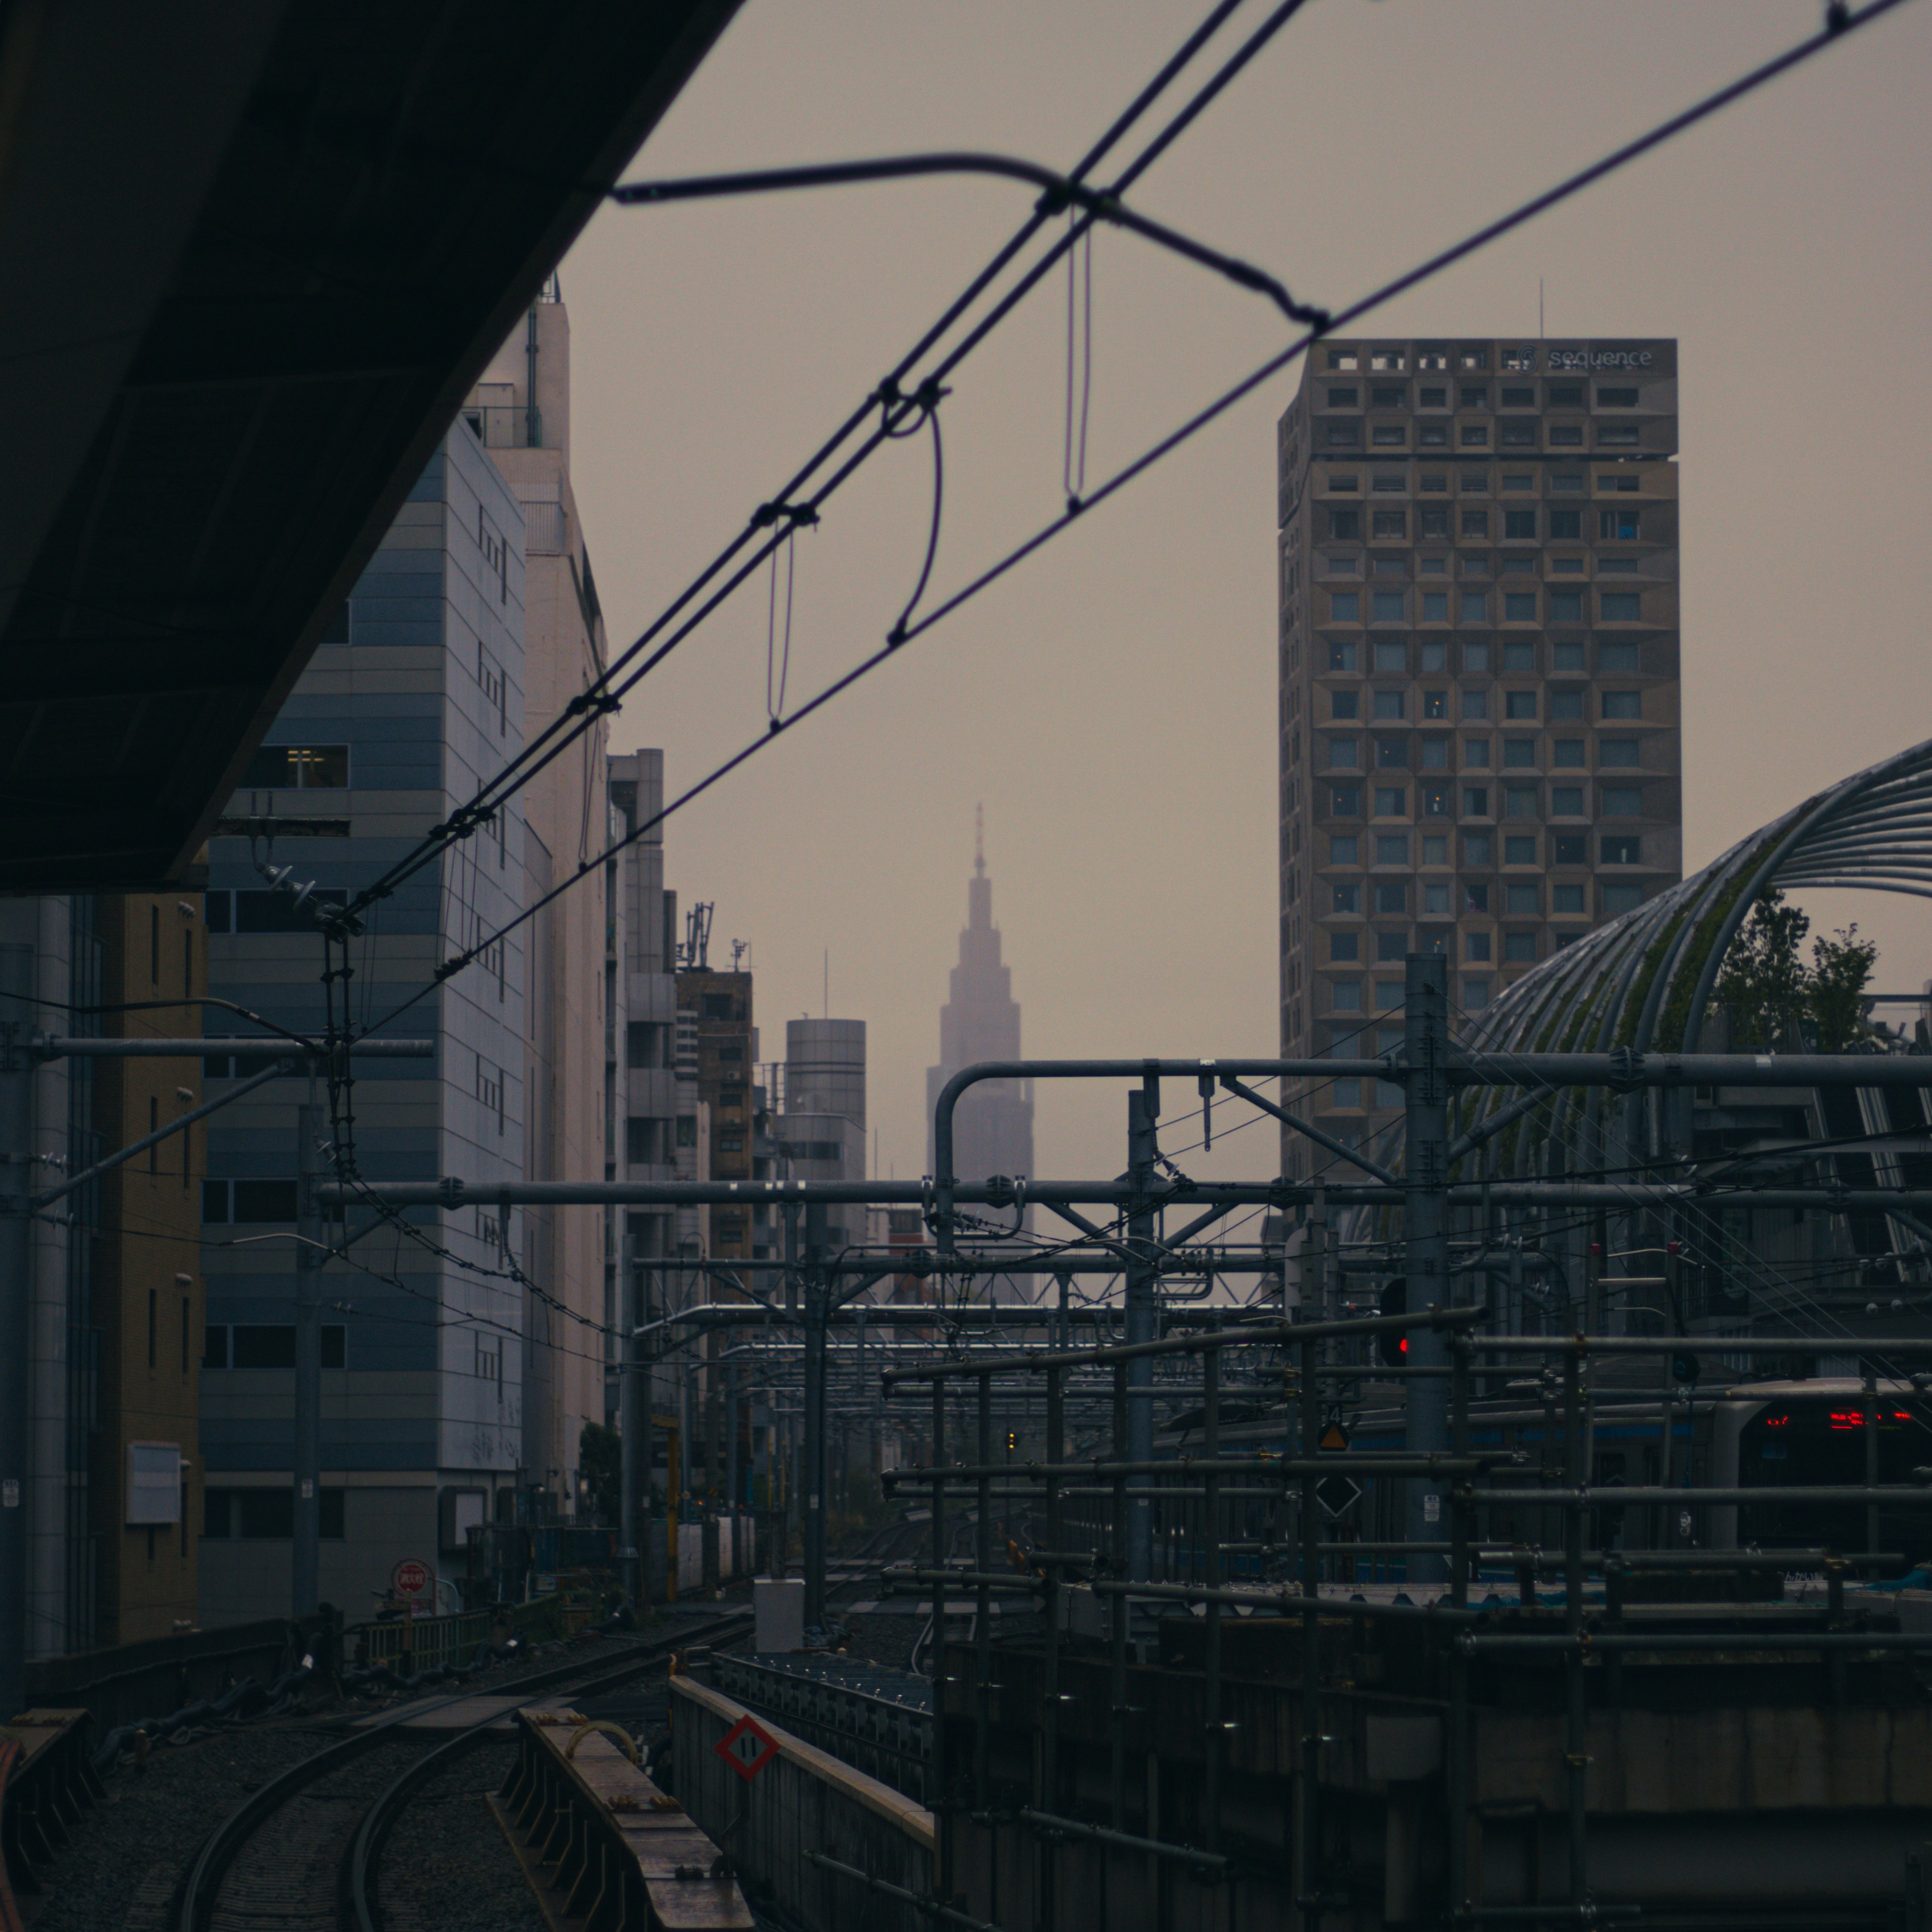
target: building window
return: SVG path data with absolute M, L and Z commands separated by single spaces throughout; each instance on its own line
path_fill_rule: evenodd
M 1403 931 L 1378 931 L 1376 934 L 1378 963 L 1400 962 L 1404 960 L 1408 946 L 1408 934 Z M 1388 1051 L 1403 1043 L 1400 1030 L 1386 1046 L 1382 1044 L 1382 1036 L 1378 1035 L 1378 1050 Z
M 1359 541 L 1360 534 L 1360 512 L 1354 508 L 1331 508 L 1328 513 L 1329 536 L 1333 539 L 1352 542 Z M 1328 560 L 1330 570 L 1340 567 L 1336 560 L 1332 556 Z M 1353 559 L 1350 558 L 1348 567 L 1352 569 Z
M 1537 694 L 1534 690 L 1510 690 L 1504 693 L 1504 717 L 1510 720 L 1534 719 L 1538 712 Z
M 1402 592 L 1378 590 L 1372 593 L 1372 620 L 1377 623 L 1402 622 L 1406 617 L 1405 596 Z
M 1359 388 L 1354 386 L 1329 386 L 1327 392 L 1327 406 L 1331 409 L 1352 409 L 1359 406 Z
M 1638 835 L 1604 835 L 1600 840 L 1600 860 L 1604 864 L 1634 865 L 1640 863 L 1640 841 Z
M 1489 886 L 1486 882 L 1465 882 L 1463 910 L 1466 913 L 1486 915 L 1490 909 Z
M 1586 914 L 1586 886 L 1580 882 L 1552 884 L 1552 912 L 1554 916 L 1582 916 Z
M 1490 795 L 1487 787 L 1465 787 L 1462 794 L 1462 815 L 1467 818 L 1481 818 L 1489 816 Z
M 1556 690 L 1549 694 L 1548 716 L 1552 722 L 1581 721 L 1584 716 L 1583 693 L 1576 690 Z
M 1638 446 L 1640 441 L 1640 428 L 1636 424 L 1599 424 L 1597 440 L 1599 446 L 1604 448 L 1634 448 Z
M 1582 866 L 1588 863 L 1586 836 L 1581 833 L 1560 833 L 1553 836 L 1551 841 L 1552 864 L 1559 866 Z
M 1354 370 L 1359 368 L 1358 352 L 1355 350 L 1331 347 L 1328 352 L 1328 367 L 1332 370 Z
M 1460 596 L 1460 621 L 1465 622 L 1484 622 L 1487 621 L 1487 596 L 1485 591 L 1464 590 Z
M 1339 980 L 1333 982 L 1330 989 L 1330 1006 L 1332 1010 L 1343 1012 L 1360 1012 L 1361 1009 L 1361 989 L 1360 982 L 1353 980 Z
M 1600 675 L 1637 674 L 1640 668 L 1640 646 L 1633 641 L 1605 641 L 1598 646 L 1598 665 Z
M 1486 472 L 1478 468 L 1465 467 L 1459 473 L 1459 488 L 1463 494 L 1482 494 L 1486 488 Z
M 1334 902 L 1332 910 L 1336 914 L 1358 914 L 1361 909 L 1360 884 L 1354 882 L 1336 882 L 1333 887 Z
M 1636 542 L 1641 539 L 1640 511 L 1634 506 L 1600 508 L 1598 518 L 1600 540 Z
M 1418 535 L 1426 539 L 1447 539 L 1450 535 L 1450 513 L 1445 507 L 1426 506 L 1418 512 L 1419 521 Z
M 1464 953 L 1466 960 L 1474 962 L 1487 962 L 1492 957 L 1490 935 L 1485 932 L 1466 932 Z
M 1633 592 L 1600 592 L 1600 607 L 1602 621 L 1607 622 L 1638 622 L 1641 615 L 1641 593 Z
M 1641 717 L 1641 694 L 1638 690 L 1626 691 L 1606 691 L 1602 694 L 1602 715 L 1606 720 L 1636 720 Z
M 1375 815 L 1379 818 L 1402 817 L 1406 815 L 1406 794 L 1403 788 L 1378 788 L 1375 790 Z
M 1549 445 L 1553 448 L 1580 448 L 1584 440 L 1582 425 L 1558 423 L 1550 424 L 1548 433 Z
M 1489 646 L 1486 640 L 1466 640 L 1462 645 L 1462 668 L 1465 672 L 1472 675 L 1486 674 L 1490 668 Z
M 1351 962 L 1357 961 L 1359 956 L 1359 934 L 1354 932 L 1338 932 L 1330 934 L 1330 956 L 1332 962 Z
M 1352 770 L 1358 768 L 1358 741 L 1352 737 L 1330 737 L 1327 741 L 1328 765 L 1334 769 Z
M 1511 786 L 1507 788 L 1505 794 L 1505 815 L 1512 818 L 1534 818 L 1538 812 L 1538 794 L 1535 788 Z
M 1551 816 L 1555 817 L 1580 817 L 1584 814 L 1583 791 L 1581 787 L 1558 785 L 1552 788 L 1551 796 Z M 1576 862 L 1582 862 L 1580 856 Z
M 1462 981 L 1463 1006 L 1468 1010 L 1473 1011 L 1482 1010 L 1490 1002 L 1490 982 L 1486 976 L 1466 976 Z
M 1600 767 L 1635 767 L 1640 764 L 1640 740 L 1632 738 L 1604 738 L 1598 740 L 1598 762 Z
M 1475 448 L 1486 447 L 1490 441 L 1487 426 L 1480 424 L 1465 424 L 1461 427 L 1459 440 L 1461 447 Z
M 494 1115 L 496 1132 L 501 1136 L 505 1127 L 504 1078 L 502 1069 L 479 1054 L 477 1058 L 476 1094 L 487 1116 Z
M 1353 422 L 1336 422 L 1324 424 L 1324 442 L 1327 447 L 1334 449 L 1354 449 L 1360 446 L 1360 425 Z
M 1509 622 L 1534 622 L 1537 616 L 1537 598 L 1535 593 L 1511 591 L 1504 596 L 1504 619 Z
M 1484 689 L 1464 687 L 1461 692 L 1461 715 L 1464 720 L 1484 719 L 1489 716 L 1488 700 L 1489 693 Z M 1471 740 L 1468 743 L 1484 745 L 1484 753 L 1478 762 L 1487 764 L 1486 741 Z
M 1582 766 L 1585 763 L 1585 744 L 1583 740 L 1559 738 L 1553 741 L 1552 764 L 1557 767 Z
M 1445 770 L 1448 769 L 1450 741 L 1445 738 L 1432 737 L 1422 740 L 1421 766 L 1424 770 Z
M 1605 817 L 1642 817 L 1642 792 L 1640 786 L 1606 786 L 1602 788 L 1602 812 Z
M 252 755 L 240 782 L 242 789 L 340 789 L 349 785 L 349 747 L 346 745 L 292 745 L 261 747 Z
M 1358 692 L 1353 690 L 1338 691 L 1330 692 L 1331 718 L 1354 720 L 1358 717 Z
M 1334 834 L 1329 840 L 1330 862 L 1335 865 L 1354 865 L 1358 862 L 1358 841 L 1357 834 Z
M 1506 448 L 1534 448 L 1536 442 L 1535 424 L 1532 422 L 1508 422 L 1498 425 L 1498 446 Z
M 1426 422 L 1418 426 L 1418 442 L 1419 448 L 1433 449 L 1448 448 L 1450 446 L 1449 425 L 1441 422 Z M 1443 488 L 1441 479 L 1430 479 L 1425 482 L 1424 487 Z
M 1334 817 L 1352 818 L 1360 816 L 1360 789 L 1358 785 L 1336 785 L 1331 788 L 1331 813 Z
M 1372 535 L 1377 538 L 1402 538 L 1406 536 L 1406 511 L 1401 508 L 1378 507 L 1372 513 Z
M 1357 669 L 1357 648 L 1353 640 L 1330 639 L 1328 644 L 1328 668 L 1330 673 L 1354 674 Z
M 1406 770 L 1407 766 L 1407 740 L 1401 737 L 1384 737 L 1376 740 L 1376 766 L 1381 770 Z
M 1581 512 L 1574 508 L 1555 508 L 1549 512 L 1548 535 L 1552 541 L 1581 541 Z
M 1463 838 L 1464 863 L 1472 867 L 1487 867 L 1493 862 L 1494 842 L 1492 834 L 1486 832 L 1465 833 Z M 1473 909 L 1481 910 L 1479 905 Z
M 1425 622 L 1447 622 L 1449 620 L 1449 598 L 1447 591 L 1424 590 L 1421 594 L 1421 620 Z
M 1583 597 L 1582 592 L 1553 589 L 1550 594 L 1550 621 L 1552 623 L 1581 623 L 1583 620 Z
M 1374 884 L 1375 910 L 1378 915 L 1405 915 L 1407 910 L 1406 884 L 1402 881 L 1379 880 Z
M 1360 595 L 1354 591 L 1335 591 L 1330 594 L 1331 621 L 1340 622 L 1354 622 L 1360 621 Z
M 1537 842 L 1534 835 L 1509 835 L 1504 839 L 1504 865 L 1508 866 L 1534 866 L 1537 862 Z
M 1597 480 L 1598 489 L 1602 493 L 1636 494 L 1640 488 L 1640 481 L 1635 475 L 1617 471 L 1598 472 Z
M 1404 694 L 1400 690 L 1378 689 L 1373 692 L 1373 716 L 1377 721 L 1400 721 L 1404 716 Z M 1390 669 L 1399 671 L 1404 667 L 1399 662 L 1392 666 L 1384 666 L 1378 662 L 1378 671 Z
M 1504 740 L 1504 768 L 1532 768 L 1536 765 L 1536 742 L 1532 739 L 1509 738 Z
M 1637 388 L 1632 386 L 1614 386 L 1599 385 L 1598 390 L 1598 404 L 1600 408 L 1634 409 L 1639 406 L 1640 394 Z
M 1376 864 L 1380 865 L 1407 865 L 1408 862 L 1409 844 L 1407 833 L 1383 833 L 1376 836 Z
M 1533 963 L 1537 957 L 1536 934 L 1532 932 L 1513 932 L 1504 934 L 1504 959 L 1510 963 Z
M 1614 918 L 1636 910 L 1642 902 L 1643 889 L 1640 884 L 1604 883 L 1600 888 L 1603 916 Z
M 1372 447 L 1400 448 L 1406 446 L 1406 431 L 1401 425 L 1376 424 L 1372 427 L 1370 441 Z
M 202 1183 L 202 1222 L 212 1224 L 294 1222 L 298 1218 L 297 1184 L 293 1179 L 209 1179 Z
M 1450 912 L 1449 882 L 1444 880 L 1425 882 L 1423 889 L 1423 911 L 1428 915 L 1447 916 Z
M 1426 786 L 1422 789 L 1423 813 L 1426 817 L 1446 817 L 1450 815 L 1451 793 L 1450 788 L 1445 784 Z
M 1540 895 L 1538 886 L 1534 882 L 1511 882 L 1506 886 L 1506 910 L 1510 916 L 1535 916 L 1540 910 Z

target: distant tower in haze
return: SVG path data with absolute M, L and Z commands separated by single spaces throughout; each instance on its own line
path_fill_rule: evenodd
M 937 1172 L 932 1137 L 933 1108 L 944 1084 L 962 1068 L 983 1060 L 1017 1059 L 1021 1053 L 1020 1008 L 1011 995 L 1010 968 L 1002 962 L 1000 934 L 992 920 L 992 884 L 984 862 L 982 810 L 976 810 L 975 870 L 969 884 L 968 923 L 961 934 L 959 961 L 951 970 L 949 999 L 940 1014 L 940 1059 L 927 1073 L 927 1171 Z M 1032 1082 L 1001 1079 L 983 1082 L 969 1090 L 956 1113 L 954 1179 L 976 1182 L 997 1175 L 1030 1176 L 1034 1172 Z

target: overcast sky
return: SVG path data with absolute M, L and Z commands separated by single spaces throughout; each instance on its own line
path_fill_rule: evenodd
M 765 1055 L 782 1055 L 784 1018 L 830 1008 L 866 1021 L 881 1172 L 924 1166 L 923 1082 L 964 914 L 975 802 L 984 800 L 994 901 L 1032 1055 L 1274 1054 L 1277 1039 L 1273 424 L 1298 380 L 1292 370 L 667 825 L 668 878 L 683 898 L 716 902 L 713 960 L 734 937 L 751 941 Z M 1361 334 L 1534 335 L 1540 280 L 1550 334 L 1676 336 L 1681 355 L 1686 854 L 1690 866 L 1844 772 L 1929 735 L 1926 529 L 1931 8 L 1910 6 L 1362 325 Z M 600 214 L 561 269 L 574 340 L 574 475 L 614 642 L 627 642 L 866 392 L 1024 214 L 1028 190 L 994 181 L 926 181 Z M 1273 269 L 1298 294 L 1335 308 L 1816 28 L 1815 0 L 1315 0 L 1134 190 L 1139 209 Z M 1154 0 L 750 0 L 629 171 L 633 178 L 954 147 L 1070 166 L 1205 10 Z M 1096 243 L 1089 482 L 1128 459 L 1286 339 L 1267 304 L 1111 230 Z M 946 512 L 932 596 L 944 594 L 1058 511 L 1061 493 L 1066 286 L 1054 278 L 962 370 L 945 404 Z M 884 452 L 798 542 L 789 689 L 792 704 L 877 646 L 916 579 L 930 511 L 930 450 L 922 440 Z M 672 791 L 764 728 L 768 602 L 760 582 L 683 646 L 614 723 L 616 746 L 662 746 Z M 1046 1089 L 1036 1123 L 1042 1174 L 1109 1175 L 1124 1163 L 1120 1090 Z M 1930 969 L 1920 902 L 1842 898 L 1814 910 L 1878 935 L 1887 990 L 1916 987 Z M 1276 1144 L 1260 1126 L 1181 1162 L 1198 1174 L 1271 1173 Z M 1263 14 L 1240 10 L 1217 49 Z

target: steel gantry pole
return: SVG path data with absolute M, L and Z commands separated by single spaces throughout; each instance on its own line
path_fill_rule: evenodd
M 297 1619 L 313 1616 L 318 1608 L 321 1468 L 321 1321 L 323 1265 L 326 1259 L 326 1226 L 316 1190 L 322 1172 L 320 1147 L 322 1112 L 315 1100 L 315 1078 L 310 1075 L 309 1100 L 297 1109 L 298 1239 L 296 1246 L 295 1300 L 295 1364 L 292 1470 L 293 1514 L 291 1576 L 291 1612 Z
M 1130 1345 L 1156 1340 L 1158 1318 L 1158 1278 L 1155 1261 L 1154 1212 L 1151 1196 L 1156 1156 L 1156 1123 L 1159 1110 L 1159 1076 L 1150 1070 L 1141 1086 L 1128 1094 L 1128 1119 L 1130 1201 L 1127 1207 L 1125 1281 L 1126 1339 Z M 1129 1362 L 1124 1455 L 1129 1462 L 1147 1464 L 1153 1457 L 1153 1362 L 1144 1355 Z M 1127 1576 L 1134 1582 L 1148 1582 L 1152 1576 L 1152 1517 L 1144 1478 L 1134 1484 L 1127 1521 Z
M 807 1207 L 803 1293 L 806 1338 L 803 1466 L 801 1471 L 804 1492 L 805 1620 L 807 1628 L 822 1630 L 826 1622 L 825 1501 L 826 1483 L 826 1365 L 830 1278 L 826 1268 L 826 1215 L 824 1204 L 815 1202 Z
M 1448 1138 L 1447 959 L 1443 956 L 1411 953 L 1406 960 L 1405 994 L 1406 1124 L 1405 1162 L 1405 1262 L 1408 1308 L 1418 1312 L 1449 1304 L 1447 1152 Z M 1446 1452 L 1449 1447 L 1448 1384 L 1441 1374 L 1449 1365 L 1447 1332 L 1425 1327 L 1409 1332 L 1407 1362 L 1427 1372 L 1407 1378 L 1405 1447 L 1412 1455 Z M 1444 1536 L 1444 1502 L 1439 1478 L 1413 1478 L 1408 1485 L 1407 1540 L 1414 1546 L 1439 1543 Z M 1442 1582 L 1447 1570 L 1441 1555 L 1418 1549 L 1406 1559 L 1409 1582 Z
M 0 1022 L 0 1166 L 7 1172 L 5 1212 L 0 1216 L 0 1723 L 24 1708 L 28 1564 L 32 1296 L 30 1271 L 34 1222 L 28 1208 L 34 1172 L 32 1159 L 33 1062 L 26 1050 L 34 972 L 33 949 L 25 943 L 0 944 L 0 996 L 6 998 Z

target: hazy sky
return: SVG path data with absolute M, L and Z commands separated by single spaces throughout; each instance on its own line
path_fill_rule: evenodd
M 832 1013 L 866 1019 L 881 1171 L 923 1166 L 922 1085 L 964 910 L 975 802 L 984 800 L 995 908 L 1033 1055 L 1271 1054 L 1277 1050 L 1273 424 L 1298 380 L 1292 371 L 666 826 L 668 880 L 717 905 L 715 943 L 750 940 L 766 1055 L 781 1054 L 784 1018 L 820 1010 L 825 953 Z M 1686 848 L 1694 867 L 1814 789 L 1928 735 L 1927 350 L 1932 7 L 1910 6 L 1361 326 L 1359 333 L 1534 335 L 1540 278 L 1552 335 L 1676 335 L 1681 352 Z M 1296 292 L 1334 308 L 1816 28 L 1814 0 L 1315 0 L 1134 191 L 1140 209 L 1276 271 Z M 927 181 L 601 214 L 561 269 L 574 332 L 574 473 L 614 641 L 626 643 L 877 380 L 1024 214 L 1027 190 L 993 181 Z M 1151 0 L 751 0 L 629 172 L 632 178 L 956 147 L 1070 166 L 1205 10 Z M 1096 243 L 1090 480 L 1130 457 L 1286 339 L 1268 304 L 1111 230 Z M 946 510 L 934 591 L 942 596 L 1060 507 L 1066 289 L 1053 279 L 964 367 L 944 408 Z M 930 456 L 922 440 L 882 454 L 799 542 L 789 691 L 794 703 L 877 646 L 916 578 L 930 508 Z M 761 583 L 682 647 L 615 721 L 616 746 L 662 745 L 673 791 L 764 727 L 767 598 Z M 1120 1090 L 1050 1088 L 1037 1109 L 1041 1173 L 1110 1175 L 1124 1162 Z M 1880 895 L 1814 909 L 1880 936 L 1886 989 L 1916 986 L 1932 967 L 1919 902 Z M 1276 1144 L 1260 1126 L 1181 1164 L 1202 1175 L 1272 1172 Z

